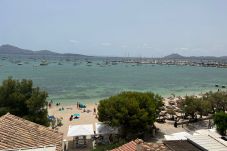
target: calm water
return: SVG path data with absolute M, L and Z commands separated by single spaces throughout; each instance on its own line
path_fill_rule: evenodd
M 76 65 L 71 61 L 61 61 L 57 60 L 53 61 L 48 60 L 49 62 L 48 66 L 39 66 L 40 60 L 35 61 L 33 60 L 23 61 L 23 65 L 17 65 L 17 63 L 13 63 L 7 59 L 5 60 L 0 60 L 0 82 L 1 82 L 11 76 L 16 79 L 32 79 L 35 86 L 38 86 L 49 92 L 49 98 L 56 102 L 69 103 L 74 103 L 78 101 L 89 102 L 95 102 L 106 97 L 117 94 L 122 91 L 130 90 L 135 91 L 150 91 L 158 93 L 164 96 L 169 96 L 173 93 L 177 95 L 196 94 L 210 90 L 215 90 L 214 84 L 227 85 L 227 69 L 223 68 L 207 68 L 201 67 L 179 66 L 140 65 L 140 66 L 128 64 L 122 64 L 101 66 L 97 63 L 103 64 L 102 60 L 93 61 L 89 67 L 85 61 L 81 61 L 80 65 L 78 60 Z M 62 65 L 58 64 L 60 61 Z

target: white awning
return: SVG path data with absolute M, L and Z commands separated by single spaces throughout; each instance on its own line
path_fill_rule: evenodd
M 170 135 L 164 135 L 164 136 L 166 140 L 187 140 L 187 136 L 191 136 L 192 135 L 186 132 L 180 132 L 178 133 L 174 133 Z
M 102 123 L 95 123 L 96 130 L 96 134 L 117 134 L 118 132 L 118 128 L 116 127 L 111 127 L 106 124 Z
M 195 135 L 209 135 L 217 137 L 221 137 L 221 135 L 217 133 L 215 129 L 199 129 L 201 130 L 197 130 L 192 134 Z
M 199 146 L 205 150 L 212 151 L 225 151 L 227 150 L 227 146 L 223 143 L 225 141 L 221 141 L 217 138 L 207 135 L 195 135 L 191 136 L 187 136 L 189 142 L 190 142 L 195 145 Z
M 87 136 L 94 135 L 93 125 L 91 124 L 85 124 L 83 125 L 75 125 L 69 126 L 68 132 L 67 136 Z

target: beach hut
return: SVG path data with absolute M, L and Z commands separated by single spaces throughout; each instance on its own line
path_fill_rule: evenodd
M 84 124 L 82 125 L 70 125 L 69 127 L 67 136 L 73 136 L 71 137 L 80 136 L 89 136 L 94 135 L 93 126 L 92 124 Z
M 69 127 L 67 136 L 69 137 L 73 137 L 73 147 L 75 143 L 76 141 L 76 146 L 86 146 L 87 143 L 86 138 L 87 136 L 91 136 L 94 135 L 93 125 L 91 124 L 84 124 L 82 125 L 72 125 L 72 126 L 70 125 Z

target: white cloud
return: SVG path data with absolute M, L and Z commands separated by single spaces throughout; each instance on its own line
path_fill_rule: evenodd
M 111 46 L 113 44 L 109 42 L 104 42 L 100 44 L 103 46 Z
M 81 42 L 77 40 L 69 40 L 70 43 L 77 44 Z

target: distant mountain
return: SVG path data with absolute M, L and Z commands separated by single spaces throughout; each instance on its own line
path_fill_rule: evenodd
M 0 47 L 0 56 L 1 54 L 8 55 L 26 55 L 43 56 L 54 56 L 72 57 L 80 57 L 85 58 L 90 57 L 92 56 L 88 56 L 79 54 L 65 53 L 65 54 L 53 52 L 54 51 L 44 50 L 34 51 L 26 49 L 23 49 L 12 45 L 6 44 L 1 46 Z M 216 60 L 225 61 L 227 60 L 227 56 L 216 57 L 212 56 L 192 56 L 188 57 L 180 55 L 181 54 L 174 53 L 172 54 L 171 54 L 162 58 L 158 58 L 161 59 L 181 59 L 200 60 Z M 114 57 L 109 57 L 112 58 Z
M 34 51 L 18 48 L 18 47 L 6 44 L 7 45 L 4 45 L 0 46 L 0 54 L 32 54 L 33 52 Z
M 223 56 L 221 57 L 220 58 L 220 59 L 227 60 L 227 56 Z
M 33 50 L 22 49 L 18 47 L 12 45 L 6 44 L 1 46 L 0 47 L 0 54 L 11 55 L 30 55 L 45 56 L 45 55 L 52 56 L 72 56 L 76 57 L 74 56 L 83 57 L 87 57 L 87 56 L 79 54 L 63 54 L 54 52 L 47 50 L 31 51 Z
M 171 59 L 169 60 L 174 59 L 180 59 L 185 60 L 183 59 L 194 60 L 221 60 L 219 61 L 223 60 L 227 60 L 227 56 L 216 57 L 214 56 L 186 56 L 188 57 L 180 55 L 176 53 L 173 54 L 171 54 L 162 58 L 163 59 Z
M 176 53 L 172 53 L 174 54 L 171 54 L 162 58 L 166 59 L 184 59 L 185 57 L 180 55 Z

